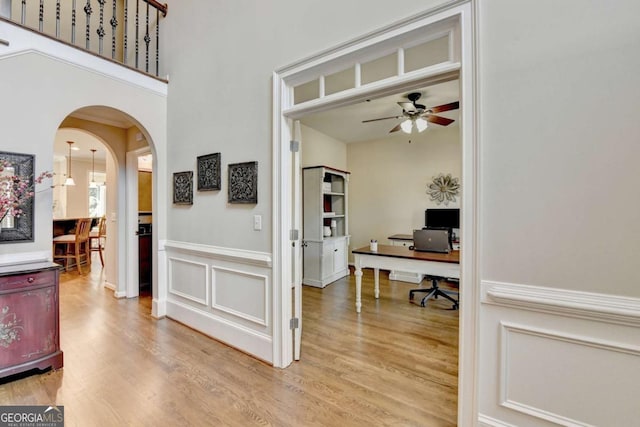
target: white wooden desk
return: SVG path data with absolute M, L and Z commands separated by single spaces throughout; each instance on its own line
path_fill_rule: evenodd
M 352 251 L 355 258 L 356 296 L 356 312 L 361 313 L 361 305 L 362 268 L 374 268 L 375 298 L 379 298 L 379 269 L 397 270 L 456 279 L 460 279 L 459 251 L 453 251 L 448 254 L 412 251 L 405 247 L 386 245 L 378 245 L 378 250 L 374 252 L 367 246 Z

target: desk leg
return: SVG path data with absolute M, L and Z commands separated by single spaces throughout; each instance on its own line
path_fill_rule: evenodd
M 354 273 L 356 281 L 356 301 L 355 305 L 357 314 L 361 312 L 361 297 L 362 275 L 363 275 L 361 266 L 357 254 L 355 260 L 355 271 Z
M 376 299 L 380 298 L 379 297 L 379 270 L 378 268 L 374 268 L 374 294 Z

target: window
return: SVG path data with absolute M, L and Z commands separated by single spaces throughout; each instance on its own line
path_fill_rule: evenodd
M 101 217 L 105 215 L 106 211 L 106 174 L 97 172 L 93 174 L 93 180 L 90 184 L 88 193 L 89 201 L 89 217 Z

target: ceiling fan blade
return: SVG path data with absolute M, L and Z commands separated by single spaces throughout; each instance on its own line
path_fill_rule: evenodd
M 377 121 L 391 119 L 397 119 L 401 117 L 402 116 L 389 116 L 391 117 L 386 117 L 374 119 L 371 119 L 362 121 L 362 123 L 365 123 Z
M 451 103 L 433 107 L 429 109 L 431 113 L 436 113 L 448 111 L 458 109 L 459 107 L 459 101 L 457 101 Z
M 404 110 L 408 112 L 416 112 L 417 110 L 415 106 L 412 102 L 398 102 L 398 105 L 402 107 L 403 109 Z
M 396 132 L 400 130 L 401 129 L 401 125 L 399 124 L 397 125 L 389 131 L 389 133 Z
M 455 120 L 439 116 L 429 114 L 425 116 L 422 117 L 429 122 L 437 124 L 444 126 L 447 126 L 455 121 Z

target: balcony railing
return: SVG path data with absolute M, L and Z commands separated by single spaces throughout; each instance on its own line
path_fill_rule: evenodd
M 160 76 L 160 27 L 161 19 L 167 16 L 168 5 L 154 0 L 0 0 L 0 15 L 16 23 L 82 49 L 87 50 L 149 74 Z

